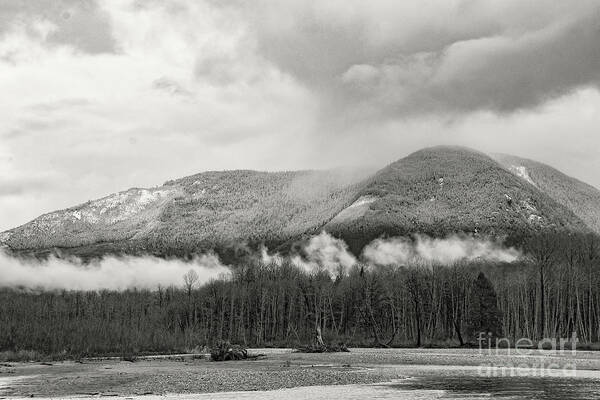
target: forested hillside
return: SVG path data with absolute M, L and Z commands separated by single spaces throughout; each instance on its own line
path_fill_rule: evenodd
M 68 209 L 44 215 L 27 224 L 4 233 L 0 239 L 13 250 L 42 250 L 59 248 L 84 257 L 90 254 L 100 256 L 107 253 L 149 253 L 168 256 L 182 256 L 214 250 L 222 254 L 248 251 L 246 245 L 266 244 L 275 246 L 305 234 L 313 234 L 333 216 L 352 201 L 367 172 L 357 169 L 339 169 L 327 171 L 267 172 L 241 171 L 207 172 L 172 181 L 154 189 L 132 189 Z
M 510 245 L 522 245 L 526 239 L 542 232 L 586 233 L 600 226 L 600 196 L 597 190 L 548 168 L 532 163 L 512 171 L 483 153 L 460 147 L 433 147 L 416 152 L 374 173 L 364 170 L 349 170 L 278 172 L 237 171 L 207 172 L 167 182 L 163 186 L 147 189 L 132 189 L 70 208 L 44 215 L 27 224 L 0 234 L 0 244 L 17 253 L 30 253 L 38 256 L 56 252 L 88 258 L 101 257 L 107 254 L 152 254 L 160 256 L 187 257 L 214 250 L 228 263 L 234 263 L 263 245 L 287 253 L 307 237 L 324 230 L 344 239 L 356 256 L 373 239 L 383 236 L 407 236 L 419 233 L 437 237 L 460 233 L 506 238 Z
M 542 163 L 531 160 L 504 154 L 494 154 L 493 157 L 510 171 L 533 184 L 537 188 L 559 203 L 567 207 L 591 228 L 597 233 L 600 233 L 600 190 L 592 186 L 564 174 L 556 169 Z
M 460 147 L 435 147 L 419 151 L 388 166 L 377 173 L 359 193 L 360 198 L 365 204 L 356 208 L 363 208 L 360 213 L 339 215 L 326 225 L 327 230 L 343 237 L 353 250 L 358 250 L 373 239 L 381 235 L 394 236 L 410 235 L 416 232 L 436 237 L 442 237 L 452 232 L 463 232 L 493 236 L 508 236 L 510 244 L 521 243 L 524 239 L 542 231 L 560 231 L 583 232 L 589 230 L 571 210 L 507 171 L 500 165 L 485 154 Z
M 245 243 L 255 248 L 259 244 L 265 244 L 270 248 L 302 235 L 316 233 L 329 219 L 352 201 L 365 175 L 359 171 L 336 170 L 330 171 L 286 172 L 282 173 L 260 173 L 252 171 L 238 171 L 200 174 L 165 184 L 184 187 L 184 194 L 170 203 L 163 209 L 155 226 L 147 232 L 141 233 L 135 238 L 154 251 L 162 249 L 166 253 L 174 251 L 189 252 L 205 251 L 211 249 L 224 250 L 235 247 L 240 243 Z

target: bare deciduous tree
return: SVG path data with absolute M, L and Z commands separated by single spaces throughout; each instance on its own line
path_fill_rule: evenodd
M 188 296 L 188 297 L 192 295 L 191 294 L 192 290 L 198 281 L 199 277 L 196 271 L 192 269 L 190 269 L 183 277 L 186 290 L 187 290 Z

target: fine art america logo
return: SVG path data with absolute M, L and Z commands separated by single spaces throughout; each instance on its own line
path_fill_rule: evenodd
M 573 356 L 577 353 L 576 346 L 578 341 L 576 332 L 572 333 L 571 338 L 544 338 L 536 343 L 528 338 L 521 338 L 512 342 L 507 338 L 494 338 L 491 333 L 480 332 L 478 336 L 479 354 L 489 357 L 490 361 L 480 364 L 478 371 L 481 376 L 489 377 L 524 376 L 537 376 L 542 377 L 553 376 L 576 377 L 576 364 Z

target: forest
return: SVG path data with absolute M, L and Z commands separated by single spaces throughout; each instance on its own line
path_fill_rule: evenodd
M 326 270 L 304 271 L 286 260 L 281 265 L 247 261 L 233 268 L 230 276 L 199 285 L 193 271 L 182 277 L 180 286 L 158 287 L 154 290 L 96 291 L 41 291 L 19 288 L 0 289 L 0 351 L 17 353 L 29 350 L 43 356 L 73 358 L 106 355 L 188 352 L 224 340 L 250 347 L 294 347 L 312 343 L 318 326 L 326 342 L 346 344 L 350 346 L 462 346 L 477 345 L 477 333 L 488 332 L 495 338 L 507 338 L 513 345 L 519 338 L 528 338 L 535 342 L 544 338 L 569 338 L 575 332 L 581 346 L 592 347 L 600 341 L 600 276 L 597 271 L 600 258 L 600 242 L 597 236 L 545 235 L 529 240 L 526 250 L 527 256 L 514 263 L 462 262 L 446 265 L 417 262 L 407 265 L 376 267 L 360 263 L 335 275 Z

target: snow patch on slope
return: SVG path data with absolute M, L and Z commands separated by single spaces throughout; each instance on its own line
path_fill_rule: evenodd
M 70 212 L 70 217 L 75 220 L 94 224 L 101 221 L 105 223 L 109 224 L 125 220 L 144 210 L 150 205 L 160 200 L 168 198 L 176 191 L 172 189 L 132 189 L 127 191 L 114 194 L 101 199 L 89 202 L 77 209 Z
M 521 205 L 529 215 L 528 215 L 527 219 L 530 224 L 540 224 L 544 221 L 538 210 L 537 207 L 527 200 L 522 200 Z
M 370 204 L 376 201 L 377 199 L 376 197 L 370 196 L 361 196 L 360 198 L 350 205 L 347 209 L 355 207 L 358 207 Z
M 21 236 L 26 239 L 35 237 L 39 235 L 54 235 L 71 225 L 94 224 L 110 225 L 118 222 L 127 220 L 148 209 L 152 208 L 157 204 L 173 197 L 177 193 L 177 189 L 132 189 L 114 194 L 100 199 L 91 201 L 72 208 L 43 215 L 21 228 L 18 228 Z M 0 240 L 7 242 L 11 238 L 13 231 L 3 232 Z
M 535 186 L 537 186 L 537 184 L 532 180 L 526 167 L 522 166 L 511 165 L 510 167 L 510 171 L 515 175 Z
M 370 196 L 361 196 L 354 202 L 349 206 L 344 209 L 334 217 L 331 221 L 332 223 L 336 223 L 348 220 L 352 220 L 362 216 L 368 211 L 370 204 L 371 204 L 379 199 L 374 196 Z
M 538 212 L 537 208 L 533 205 L 527 200 L 522 200 L 521 203 L 524 208 L 529 211 L 536 213 Z

